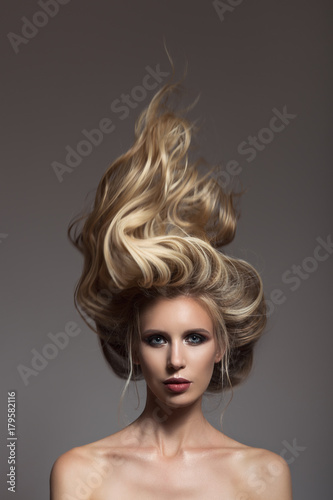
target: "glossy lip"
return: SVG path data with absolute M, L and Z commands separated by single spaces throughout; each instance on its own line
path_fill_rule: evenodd
M 164 380 L 164 384 L 177 384 L 190 383 L 190 381 L 186 379 L 179 377 L 174 377 L 170 378 L 165 381 Z
M 188 390 L 191 384 L 190 382 L 186 383 L 173 383 L 165 384 L 169 391 L 173 393 L 178 394 L 182 393 Z

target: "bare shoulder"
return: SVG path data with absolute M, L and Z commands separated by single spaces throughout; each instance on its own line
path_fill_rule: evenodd
M 82 446 L 73 448 L 58 457 L 52 467 L 50 475 L 50 500 L 62 500 L 65 498 L 84 498 L 88 500 L 92 499 L 94 491 L 101 485 L 108 472 L 107 460 L 101 450 L 97 442 Z
M 50 496 L 51 500 L 59 500 L 65 498 L 65 495 L 76 497 L 78 493 L 78 488 L 80 480 L 84 476 L 88 466 L 88 462 L 86 453 L 84 453 L 84 447 L 76 447 L 59 456 L 54 463 L 50 475 Z
M 239 498 L 246 500 L 279 500 L 292 500 L 292 487 L 290 470 L 288 465 L 284 459 L 279 455 L 268 450 L 264 449 L 249 447 L 244 447 L 240 455 L 242 482 L 242 491 Z

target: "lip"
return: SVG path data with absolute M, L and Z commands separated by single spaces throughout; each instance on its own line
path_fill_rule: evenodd
M 180 393 L 184 392 L 189 389 L 191 383 L 192 382 L 188 380 L 181 377 L 174 377 L 167 379 L 164 383 L 171 392 L 176 393 Z
M 180 377 L 173 377 L 168 379 L 163 383 L 168 385 L 171 384 L 189 384 L 191 381 L 188 380 Z
M 165 384 L 166 386 L 171 392 L 176 393 L 180 393 L 184 392 L 188 390 L 191 384 L 192 383 L 188 382 L 186 383 L 171 383 Z

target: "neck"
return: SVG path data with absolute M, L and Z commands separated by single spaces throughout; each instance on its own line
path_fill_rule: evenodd
M 168 405 L 158 400 L 147 388 L 147 399 L 144 411 L 136 421 L 132 424 L 137 432 L 141 447 L 154 449 L 159 456 L 168 457 L 173 457 L 180 456 L 187 449 L 207 447 L 207 444 L 214 442 L 214 435 L 218 432 L 209 423 L 205 418 L 202 412 L 202 396 L 196 401 L 189 405 L 183 407 L 176 404 Z

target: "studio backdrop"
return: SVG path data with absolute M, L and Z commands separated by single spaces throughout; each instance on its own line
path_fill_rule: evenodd
M 330 1 L 286 0 L 165 1 L 14 0 L 1 3 L 1 84 L 2 110 L 0 259 L 1 273 L 1 499 L 34 500 L 48 498 L 50 469 L 57 457 L 71 448 L 93 442 L 115 432 L 138 417 L 143 408 L 145 389 L 143 382 L 130 386 L 124 403 L 123 422 L 118 421 L 117 406 L 125 382 L 114 375 L 103 358 L 96 336 L 86 325 L 74 307 L 73 292 L 82 268 L 82 258 L 69 242 L 66 232 L 71 219 L 92 203 L 97 184 L 108 165 L 133 144 L 135 120 L 172 73 L 165 45 L 174 62 L 178 80 L 186 67 L 185 91 L 180 104 L 186 106 L 201 96 L 188 116 L 200 126 L 195 149 L 211 165 L 218 165 L 218 181 L 226 186 L 240 185 L 246 190 L 240 202 L 241 214 L 234 241 L 224 250 L 230 255 L 247 260 L 258 269 L 264 284 L 269 319 L 266 331 L 256 348 L 254 367 L 247 381 L 236 390 L 223 418 L 223 432 L 246 445 L 269 449 L 285 458 L 290 466 L 295 500 L 332 499 L 331 451 L 332 443 L 331 357 L 332 353 L 332 274 L 333 258 L 331 134 L 332 99 Z M 204 396 L 204 412 L 208 420 L 219 430 L 219 418 L 230 396 Z

